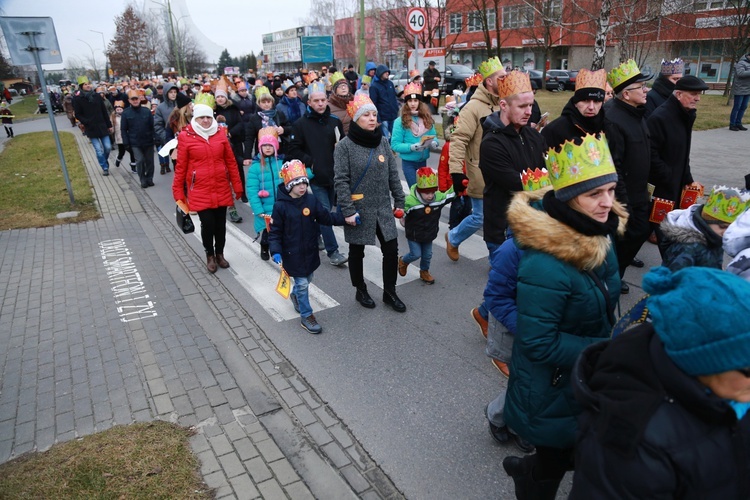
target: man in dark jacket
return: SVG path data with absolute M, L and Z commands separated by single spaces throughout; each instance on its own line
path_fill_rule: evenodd
M 696 116 L 696 107 L 701 98 L 701 93 L 709 88 L 704 81 L 697 77 L 689 75 L 678 80 L 673 93 L 666 102 L 657 108 L 647 121 L 650 136 L 651 162 L 649 182 L 655 186 L 653 196 L 674 202 L 675 208 L 679 208 L 682 190 L 686 186 L 694 184 L 690 168 L 690 156 L 692 129 Z M 660 244 L 662 236 L 659 224 L 652 225 Z
M 650 294 L 646 304 L 653 322 L 636 325 L 610 341 L 593 344 L 581 354 L 571 378 L 575 395 L 583 410 L 580 416 L 571 499 L 643 499 L 669 498 L 715 500 L 748 498 L 750 488 L 750 418 L 746 413 L 750 405 L 750 334 L 747 322 L 750 312 L 750 283 L 730 273 L 716 269 L 689 267 L 674 273 L 660 266 L 643 278 L 643 289 Z
M 423 87 L 424 91 L 432 91 L 438 89 L 441 78 L 440 71 L 436 67 L 436 61 L 429 61 L 427 69 L 423 72 L 423 81 L 424 83 Z
M 307 168 L 311 169 L 313 176 L 310 181 L 313 193 L 326 209 L 330 211 L 335 199 L 334 182 L 334 149 L 339 140 L 343 138 L 343 126 L 340 120 L 330 112 L 324 83 L 314 81 L 308 88 L 308 108 L 306 113 L 294 124 L 291 143 L 286 157 L 301 160 Z M 336 238 L 330 226 L 322 226 L 321 231 L 326 251 L 332 265 L 341 266 L 349 259 L 339 252 Z
M 84 133 L 89 139 L 95 151 L 98 162 L 105 176 L 109 175 L 109 169 L 108 158 L 111 151 L 111 142 L 110 135 L 114 130 L 103 98 L 93 90 L 92 86 L 87 77 L 83 76 L 77 79 L 81 89 L 74 95 L 73 104 L 76 119 L 80 122 Z
M 607 137 L 610 149 L 619 177 L 618 186 L 625 186 L 617 191 L 617 200 L 628 207 L 629 217 L 625 234 L 617 241 L 617 251 L 621 278 L 634 260 L 641 247 L 648 237 L 651 231 L 649 220 L 650 198 L 647 188 L 650 164 L 650 149 L 648 129 L 643 114 L 647 88 L 644 82 L 650 79 L 649 75 L 642 74 L 632 59 L 609 71 L 608 78 L 616 97 L 605 106 L 606 117 L 612 125 L 607 128 Z M 623 281 L 621 285 L 621 294 L 629 293 L 629 285 Z
M 158 105 L 154 115 L 155 144 L 160 148 L 166 144 L 173 137 L 173 133 L 166 133 L 169 126 L 169 118 L 173 110 L 177 108 L 177 101 L 178 89 L 173 83 L 166 83 L 163 87 L 163 92 L 164 100 Z M 159 156 L 160 170 L 161 175 L 171 171 L 169 164 L 169 157 Z
M 667 100 L 674 90 L 676 82 L 684 75 L 684 62 L 679 58 L 670 61 L 662 60 L 660 74 L 655 81 L 652 88 L 647 94 L 647 100 L 645 106 L 645 118 L 648 118 L 653 112 L 657 108 Z
M 357 82 L 359 77 L 358 73 L 354 70 L 354 66 L 350 63 L 347 70 L 344 74 L 344 76 L 350 87 L 350 92 L 353 96 L 357 89 Z
M 154 117 L 148 108 L 140 105 L 142 98 L 137 90 L 130 90 L 128 95 L 131 106 L 123 111 L 121 119 L 121 132 L 124 145 L 131 148 L 136 162 L 140 183 L 142 188 L 153 186 L 154 164 Z
M 232 95 L 232 99 L 239 110 L 240 110 L 242 122 L 246 125 L 251 117 L 256 111 L 256 105 L 246 83 L 240 82 L 237 86 L 237 94 Z
M 370 84 L 369 95 L 378 112 L 378 122 L 381 123 L 384 137 L 390 138 L 393 128 L 393 123 L 398 116 L 399 108 L 396 91 L 393 82 L 389 80 L 390 71 L 388 67 L 384 65 L 378 65 L 371 86 Z

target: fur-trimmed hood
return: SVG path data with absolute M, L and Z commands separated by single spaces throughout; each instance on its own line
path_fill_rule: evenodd
M 683 244 L 699 244 L 705 247 L 708 243 L 707 238 L 703 231 L 695 225 L 694 217 L 696 210 L 702 210 L 703 205 L 693 205 L 686 209 L 682 209 L 674 210 L 668 213 L 666 219 L 661 223 L 660 228 L 663 234 L 664 239 L 674 243 Z
M 585 236 L 571 227 L 551 217 L 544 211 L 532 206 L 533 202 L 541 202 L 544 195 L 551 187 L 529 192 L 523 191 L 515 194 L 508 209 L 508 221 L 516 241 L 522 247 L 535 249 L 549 254 L 581 270 L 592 270 L 602 265 L 605 261 L 612 242 L 608 236 Z M 623 235 L 628 218 L 627 211 L 619 202 L 615 201 L 612 209 L 619 218 L 618 234 Z

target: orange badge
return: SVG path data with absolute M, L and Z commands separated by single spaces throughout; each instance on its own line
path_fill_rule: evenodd
M 425 207 L 425 214 L 430 214 L 432 210 L 431 209 L 429 206 L 427 207 Z
M 385 159 L 383 155 L 379 155 L 378 159 L 382 164 L 385 160 Z
M 310 209 L 307 207 L 305 207 L 302 212 L 304 216 L 309 216 L 310 214 Z

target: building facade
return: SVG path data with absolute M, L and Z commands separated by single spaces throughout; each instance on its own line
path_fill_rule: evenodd
M 303 60 L 303 40 L 307 37 L 313 37 L 330 36 L 330 32 L 323 27 L 317 26 L 303 26 L 262 35 L 263 51 L 264 56 L 260 70 L 267 71 L 291 73 L 304 66 L 315 68 L 326 64 L 319 61 L 313 64 L 305 64 Z M 332 56 L 326 63 L 330 64 L 334 61 Z

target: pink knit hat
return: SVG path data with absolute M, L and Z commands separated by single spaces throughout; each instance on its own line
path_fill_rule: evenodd
M 279 142 L 277 132 L 274 127 L 266 127 L 261 129 L 258 133 L 258 147 L 259 151 L 263 145 L 272 145 L 276 154 L 279 148 Z

